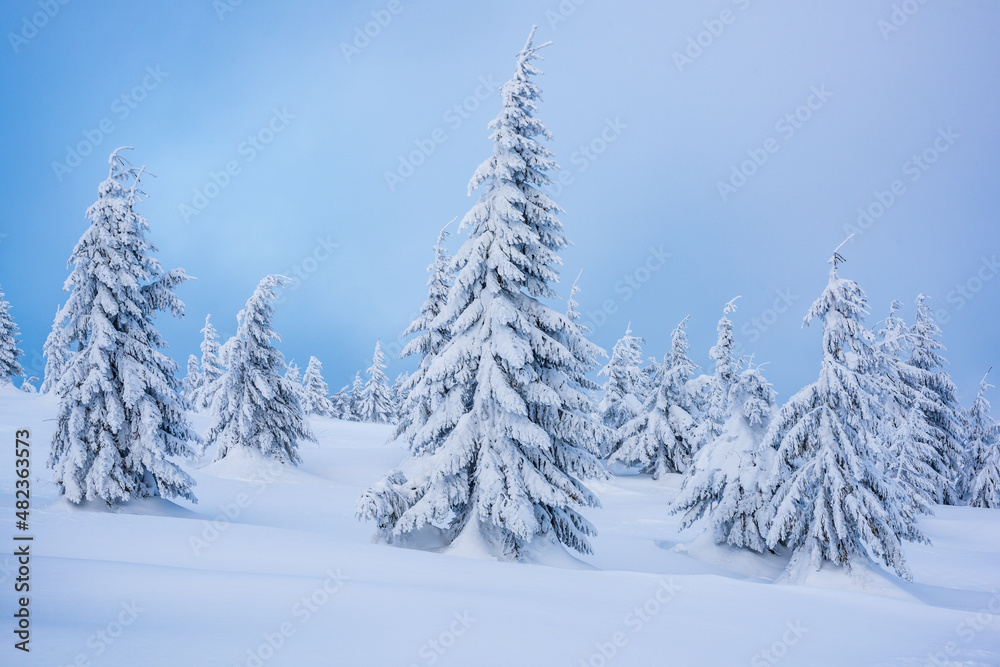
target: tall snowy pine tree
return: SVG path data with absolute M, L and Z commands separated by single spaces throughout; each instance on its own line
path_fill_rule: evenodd
M 474 174 L 468 190 L 484 187 L 481 197 L 462 222 L 470 235 L 456 255 L 456 276 L 445 307 L 431 326 L 448 324 L 451 335 L 428 372 L 430 382 L 449 376 L 445 392 L 413 445 L 421 453 L 424 475 L 408 483 L 397 470 L 379 482 L 358 501 L 358 517 L 377 521 L 382 536 L 393 541 L 420 529 L 435 530 L 444 543 L 458 542 L 505 559 L 521 559 L 543 537 L 586 553 L 591 550 L 586 536 L 595 532 L 577 508 L 598 505 L 597 499 L 577 478 L 603 474 L 599 462 L 588 450 L 576 411 L 584 399 L 572 380 L 591 346 L 571 319 L 538 301 L 554 297 L 556 251 L 566 245 L 556 204 L 537 188 L 553 183 L 546 172 L 557 167 L 548 148 L 536 140 L 552 135 L 534 115 L 539 90 L 530 78 L 540 72 L 531 63 L 538 58 L 533 29 L 523 50 L 518 54 L 515 76 L 500 89 L 504 109 L 490 125 L 495 151 Z
M 212 406 L 213 421 L 205 439 L 208 445 L 217 444 L 216 460 L 221 460 L 231 452 L 241 450 L 261 453 L 264 457 L 283 463 L 299 464 L 298 440 L 315 440 L 298 399 L 300 389 L 282 376 L 285 366 L 283 356 L 270 342 L 281 338 L 271 327 L 276 290 L 289 282 L 284 276 L 270 275 L 264 278 L 237 317 L 238 327 L 236 335 L 222 347 L 222 361 L 227 369 L 220 379 Z
M 767 540 L 769 547 L 781 544 L 795 550 L 785 574 L 791 581 L 805 575 L 808 566 L 818 570 L 825 559 L 851 570 L 871 557 L 894 569 L 902 578 L 910 579 L 900 539 L 923 540 L 901 500 L 899 487 L 886 476 L 888 452 L 883 425 L 887 416 L 881 393 L 881 363 L 873 334 L 862 325 L 867 309 L 865 295 L 857 283 L 838 277 L 837 265 L 842 259 L 835 251 L 827 287 L 811 307 L 803 325 L 819 318 L 823 320 L 823 357 L 819 380 L 796 393 L 776 416 L 763 441 L 777 453 L 767 486 L 773 491 Z
M 55 390 L 59 397 L 58 419 L 48 463 L 62 494 L 74 503 L 99 499 L 111 504 L 149 496 L 182 497 L 193 501 L 193 479 L 166 457 L 193 455 L 189 444 L 198 442 L 185 417 L 186 401 L 178 394 L 177 364 L 159 350 L 166 345 L 153 323 L 157 311 L 168 311 L 177 317 L 183 317 L 183 304 L 172 291 L 189 278 L 180 268 L 163 274 L 159 262 L 150 255 L 157 249 L 146 239 L 148 222 L 134 210 L 142 170 L 129 169 L 117 150 L 110 156 L 110 176 L 99 186 L 98 199 L 86 212 L 91 224 L 75 247 L 69 260 L 75 266 L 65 285 L 70 294 L 58 317 L 64 343 L 79 350 L 66 362 Z

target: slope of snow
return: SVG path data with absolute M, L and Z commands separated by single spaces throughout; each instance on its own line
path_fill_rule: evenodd
M 172 666 L 373 665 L 810 665 L 1000 665 L 1000 511 L 944 506 L 919 524 L 935 544 L 905 546 L 915 581 L 910 585 L 878 569 L 858 581 L 827 567 L 797 586 L 773 583 L 786 559 L 721 548 L 698 536 L 698 526 L 678 533 L 680 518 L 667 515 L 666 503 L 679 489 L 680 477 L 625 476 L 590 484 L 605 507 L 586 513 L 599 529 L 592 556 L 571 555 L 551 545 L 540 545 L 533 564 L 511 564 L 483 558 L 477 544 L 461 542 L 442 554 L 371 544 L 372 527 L 354 520 L 354 501 L 371 482 L 404 458 L 401 446 L 387 442 L 391 427 L 312 419 L 319 444 L 303 445 L 301 467 L 274 466 L 249 458 L 210 463 L 213 452 L 183 467 L 197 479 L 198 504 L 152 500 L 122 508 L 77 507 L 58 499 L 45 465 L 56 407 L 52 399 L 0 388 L 0 435 L 9 458 L 0 468 L 0 503 L 9 533 L 14 533 L 13 431 L 27 427 L 32 433 L 32 634 L 30 655 L 12 649 L 14 560 L 8 547 L 0 557 L 4 643 L 0 664 Z M 204 416 L 196 415 L 196 429 L 204 430 Z

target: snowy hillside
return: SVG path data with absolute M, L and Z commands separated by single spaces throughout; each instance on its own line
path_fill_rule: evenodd
M 587 513 L 598 529 L 593 556 L 574 558 L 561 550 L 537 556 L 538 563 L 503 563 L 488 559 L 370 544 L 372 528 L 354 519 L 354 503 L 370 482 L 404 458 L 404 447 L 386 441 L 392 427 L 312 418 L 317 444 L 302 443 L 298 469 L 234 456 L 212 464 L 212 450 L 199 462 L 182 466 L 197 482 L 198 504 L 151 499 L 132 502 L 121 512 L 61 501 L 44 465 L 55 424 L 56 399 L 0 387 L 0 433 L 12 444 L 16 429 L 30 429 L 32 474 L 31 653 L 12 661 L 5 645 L 3 664 L 161 666 L 194 665 L 522 665 L 526 666 L 681 665 L 1000 665 L 1000 510 L 938 506 L 918 523 L 934 545 L 903 544 L 915 580 L 909 584 L 886 572 L 872 572 L 866 585 L 827 568 L 796 587 L 771 583 L 787 560 L 722 548 L 698 538 L 700 526 L 678 533 L 680 517 L 668 515 L 666 504 L 679 490 L 680 476 L 620 476 L 590 483 L 604 507 Z M 3 465 L 0 503 L 7 518 L 14 514 L 13 466 Z M 4 555 L 1 574 L 6 599 L 17 570 L 12 556 Z M 208 426 L 206 415 L 191 415 L 199 433 Z M 8 614 L 3 635 L 11 637 Z

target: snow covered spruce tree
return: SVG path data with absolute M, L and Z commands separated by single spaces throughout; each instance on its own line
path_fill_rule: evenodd
M 372 365 L 367 371 L 368 379 L 365 384 L 362 392 L 358 408 L 360 421 L 372 423 L 388 424 L 393 422 L 395 417 L 392 397 L 387 377 L 384 372 L 385 366 L 384 357 L 379 340 L 377 341 L 373 355 Z
M 643 404 L 646 391 L 646 377 L 640 369 L 641 359 L 641 347 L 643 339 L 632 335 L 630 322 L 623 337 L 616 342 L 608 362 L 599 372 L 597 376 L 608 378 L 602 388 L 603 394 L 598 407 L 602 422 L 612 433 L 607 444 L 607 450 L 600 453 L 605 456 L 610 456 L 621 446 L 622 438 L 620 431 L 625 424 L 643 413 Z
M 44 372 L 44 379 L 40 389 L 40 393 L 49 393 L 54 389 L 71 353 L 64 338 L 64 333 L 59 315 L 61 309 L 57 309 L 52 328 L 43 345 L 43 355 L 46 360 Z
M 290 281 L 283 276 L 269 275 L 261 281 L 237 318 L 237 333 L 221 348 L 221 358 L 226 370 L 220 379 L 212 405 L 212 422 L 205 438 L 207 445 L 217 444 L 216 461 L 235 451 L 253 452 L 284 464 L 299 464 L 298 444 L 300 440 L 315 440 L 298 399 L 300 389 L 282 376 L 285 366 L 283 355 L 272 344 L 271 340 L 280 340 L 280 336 L 272 329 L 273 305 L 277 290 Z
M 449 376 L 442 396 L 412 445 L 421 468 L 411 481 L 395 470 L 373 486 L 358 502 L 358 517 L 377 522 L 381 538 L 397 542 L 420 531 L 420 543 L 459 544 L 509 560 L 525 559 L 537 545 L 557 542 L 582 552 L 591 552 L 587 537 L 595 532 L 578 508 L 598 505 L 597 499 L 578 478 L 603 475 L 602 465 L 590 452 L 576 411 L 584 399 L 572 379 L 582 368 L 580 360 L 598 352 L 570 319 L 539 301 L 555 297 L 551 284 L 557 280 L 558 250 L 567 244 L 556 204 L 538 189 L 552 182 L 546 172 L 557 167 L 548 148 L 538 141 L 551 135 L 534 115 L 540 91 L 530 78 L 540 72 L 531 62 L 538 58 L 533 29 L 523 50 L 518 54 L 514 77 L 501 88 L 502 112 L 491 122 L 493 155 L 478 167 L 469 188 L 484 190 L 461 224 L 470 234 L 455 257 L 456 274 L 445 307 L 431 326 L 449 322 L 451 336 L 428 371 L 429 383 Z
M 338 419 L 347 420 L 352 419 L 350 390 L 348 386 L 345 386 L 330 398 L 331 412 L 330 416 Z
M 715 363 L 714 373 L 707 389 L 707 407 L 704 417 L 699 425 L 699 440 L 703 443 L 709 442 L 719 435 L 731 412 L 730 395 L 736 380 L 737 361 L 734 357 L 735 342 L 733 332 L 733 323 L 727 316 L 736 310 L 735 301 L 742 297 L 737 296 L 725 305 L 722 316 L 717 325 L 718 338 L 716 344 L 709 350 L 709 356 Z
M 694 418 L 695 402 L 689 387 L 689 381 L 698 368 L 687 356 L 689 345 L 686 332 L 687 317 L 672 332 L 671 347 L 654 381 L 650 396 L 637 416 L 628 421 L 616 432 L 621 444 L 608 458 L 609 463 L 617 462 L 640 466 L 643 472 L 651 473 L 656 480 L 666 473 L 685 473 L 697 448 L 697 423 Z
M 919 409 L 931 437 L 929 443 L 937 452 L 931 464 L 938 478 L 935 500 L 945 504 L 956 504 L 964 494 L 965 470 L 968 464 L 968 452 L 964 449 L 962 431 L 963 410 L 958 401 L 956 388 L 949 375 L 944 369 L 947 362 L 940 352 L 945 349 L 939 338 L 941 334 L 925 295 L 921 294 L 916 299 L 917 308 L 914 324 L 910 331 L 911 353 L 906 365 L 909 372 L 907 376 L 914 389 L 920 396 Z
M 400 372 L 390 386 L 390 394 L 393 405 L 393 413 L 396 419 L 398 425 L 399 416 L 403 409 L 403 404 L 407 401 L 409 390 L 409 375 L 404 372 Z
M 157 249 L 147 240 L 148 221 L 135 211 L 142 169 L 129 168 L 119 149 L 110 155 L 110 175 L 99 187 L 97 200 L 86 212 L 91 223 L 72 252 L 69 262 L 75 266 L 65 284 L 70 296 L 58 316 L 64 344 L 79 350 L 67 360 L 54 391 L 59 397 L 58 419 L 48 463 L 63 496 L 74 503 L 99 499 L 111 504 L 150 496 L 193 498 L 194 480 L 166 457 L 193 455 L 190 444 L 199 442 L 185 418 L 186 401 L 178 394 L 177 364 L 159 350 L 166 345 L 153 323 L 158 310 L 183 318 L 183 304 L 172 291 L 189 278 L 180 268 L 163 273 L 159 262 L 150 255 Z
M 219 337 L 211 322 L 211 315 L 207 315 L 204 327 L 200 330 L 203 335 L 203 340 L 200 346 L 201 354 L 200 366 L 202 378 L 201 384 L 196 390 L 192 398 L 195 408 L 200 410 L 210 408 L 220 379 L 224 371 L 220 361 L 220 346 L 218 342 Z
M 203 384 L 203 379 L 199 369 L 198 358 L 193 354 L 188 357 L 186 370 L 186 374 L 181 383 L 181 393 L 184 398 L 190 402 Z
M 934 436 L 923 415 L 922 408 L 927 402 L 920 380 L 922 372 L 902 361 L 911 349 L 911 331 L 897 314 L 903 304 L 895 300 L 890 303 L 890 312 L 877 332 L 877 350 L 881 355 L 884 404 L 887 410 L 887 440 L 889 452 L 887 473 L 899 486 L 915 513 L 928 513 L 939 490 L 950 484 L 949 480 L 936 471 L 932 465 L 937 459 L 937 451 L 933 444 Z
M 0 384 L 11 384 L 14 377 L 20 377 L 25 375 L 24 371 L 21 366 L 19 360 L 23 356 L 23 352 L 18 346 L 18 328 L 10 314 L 10 304 L 6 301 L 4 293 L 0 289 Z
M 284 377 L 290 389 L 295 395 L 301 407 L 305 398 L 305 393 L 302 384 L 302 377 L 300 368 L 293 359 L 286 364 Z
M 770 469 L 774 450 L 760 447 L 772 413 L 775 395 L 771 385 L 763 376 L 759 367 L 749 366 L 735 376 L 729 394 L 730 409 L 719 435 L 702 447 L 696 455 L 691 471 L 684 479 L 680 492 L 671 503 L 671 513 L 684 512 L 683 529 L 705 516 L 716 543 L 748 548 L 758 552 L 765 552 L 768 528 L 765 508 L 769 499 L 764 490 L 761 477 Z
M 976 398 L 968 413 L 968 439 L 971 462 L 968 505 L 996 509 L 1000 508 L 1000 427 L 990 414 L 990 404 L 984 395 L 989 387 L 984 376 Z
M 361 421 L 361 408 L 364 390 L 364 383 L 361 378 L 361 372 L 357 371 L 351 387 L 350 393 L 349 410 L 346 418 L 355 421 Z
M 336 416 L 334 407 L 329 397 L 329 388 L 322 374 L 322 363 L 315 357 L 311 355 L 302 380 L 303 392 L 303 409 L 306 415 Z
M 434 249 L 434 261 L 428 267 L 427 296 L 421 307 L 420 314 L 404 331 L 403 336 L 414 336 L 401 351 L 400 358 L 419 355 L 418 367 L 408 378 L 406 385 L 401 388 L 405 393 L 405 399 L 399 403 L 398 421 L 395 436 L 412 443 L 435 409 L 446 389 L 440 384 L 446 381 L 447 376 L 435 381 L 428 377 L 428 372 L 444 344 L 450 337 L 449 322 L 435 322 L 446 303 L 449 290 L 453 282 L 453 262 L 444 245 L 449 235 L 448 228 L 454 220 L 440 230 Z
M 900 539 L 923 540 L 896 484 L 886 476 L 888 450 L 885 441 L 886 408 L 883 404 L 881 372 L 883 368 L 873 334 L 862 324 L 867 311 L 866 297 L 856 282 L 838 277 L 837 266 L 843 259 L 834 252 L 828 284 L 805 318 L 804 326 L 816 319 L 823 320 L 823 357 L 819 379 L 794 395 L 776 416 L 764 439 L 764 446 L 775 450 L 775 461 L 766 486 L 774 492 L 769 512 L 771 523 L 766 542 L 771 549 L 781 543 L 795 551 L 784 576 L 793 581 L 805 574 L 810 566 L 818 570 L 826 559 L 851 571 L 870 558 L 877 559 L 906 579 L 910 578 L 901 547 Z

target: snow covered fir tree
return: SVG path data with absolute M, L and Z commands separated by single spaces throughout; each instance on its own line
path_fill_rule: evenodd
M 887 410 L 883 402 L 883 375 L 886 369 L 873 334 L 863 326 L 868 309 L 865 295 L 856 282 L 838 277 L 838 265 L 843 258 L 835 251 L 827 287 L 812 306 L 803 324 L 819 319 L 823 324 L 823 355 L 819 379 L 796 393 L 778 412 L 764 438 L 764 446 L 775 450 L 774 461 L 765 488 L 772 496 L 767 513 L 769 527 L 766 544 L 772 548 L 780 544 L 794 550 L 785 574 L 792 582 L 807 575 L 809 568 L 818 570 L 826 560 L 852 571 L 874 558 L 904 578 L 910 578 L 900 540 L 923 540 L 901 489 L 887 474 L 889 450 L 886 440 Z
M 671 333 L 671 349 L 657 369 L 649 397 L 637 415 L 618 429 L 616 435 L 619 445 L 608 457 L 608 463 L 620 462 L 632 466 L 639 466 L 643 472 L 652 473 L 656 480 L 666 473 L 686 473 L 697 448 L 698 437 L 697 402 L 690 381 L 698 368 L 687 355 L 689 347 L 686 330 L 687 322 L 686 317 Z
M 643 404 L 647 391 L 647 378 L 640 369 L 643 339 L 632 335 L 631 322 L 620 340 L 615 344 L 608 362 L 597 375 L 608 378 L 602 388 L 603 393 L 598 407 L 603 424 L 613 431 L 606 450 L 602 454 L 607 456 L 613 454 L 621 445 L 620 429 L 627 423 L 643 412 Z
M 0 384 L 12 383 L 13 377 L 20 377 L 25 375 L 19 360 L 23 356 L 23 352 L 18 345 L 19 330 L 10 313 L 10 304 L 6 301 L 5 294 L 0 289 Z
M 152 254 L 157 249 L 147 240 L 148 223 L 135 209 L 141 193 L 138 188 L 143 170 L 131 168 L 119 149 L 111 154 L 109 177 L 99 185 L 97 201 L 86 211 L 91 223 L 69 257 L 74 268 L 66 282 L 69 298 L 57 315 L 58 343 L 70 351 L 53 390 L 59 397 L 58 419 L 48 464 L 63 495 L 70 501 L 100 500 L 110 505 L 146 496 L 179 497 L 194 500 L 193 479 L 168 457 L 193 455 L 192 445 L 200 442 L 185 417 L 186 401 L 178 394 L 177 364 L 159 350 L 166 345 L 153 323 L 158 310 L 183 317 L 183 305 L 173 290 L 189 278 L 181 268 L 164 273 Z
M 316 357 L 311 356 L 302 379 L 302 408 L 306 415 L 331 416 L 336 416 L 334 407 L 329 397 L 329 388 L 322 374 L 322 364 Z
M 987 508 L 1000 508 L 1000 426 L 990 414 L 991 408 L 985 392 L 991 387 L 984 377 L 980 384 L 977 396 L 968 412 L 969 478 L 969 494 L 968 503 L 973 506 Z
M 301 461 L 298 451 L 299 440 L 314 441 L 315 437 L 299 402 L 301 387 L 282 376 L 286 368 L 282 353 L 273 346 L 272 342 L 281 338 L 272 328 L 273 307 L 276 291 L 289 281 L 279 275 L 268 275 L 262 280 L 237 316 L 237 334 L 222 347 L 221 360 L 226 369 L 219 381 L 212 407 L 212 423 L 205 437 L 206 445 L 216 447 L 215 460 L 221 460 L 234 452 L 259 456 L 284 464 L 297 464 Z
M 218 342 L 219 337 L 211 321 L 211 315 L 206 315 L 204 327 L 200 330 L 204 337 L 200 346 L 201 355 L 199 366 L 200 379 L 191 396 L 191 401 L 196 409 L 203 410 L 210 408 L 220 379 L 224 371 L 220 361 L 220 346 Z
M 436 408 L 436 399 L 445 393 L 442 383 L 447 382 L 449 376 L 441 373 L 439 382 L 427 381 L 427 376 L 439 353 L 450 337 L 448 322 L 440 322 L 435 329 L 434 324 L 446 304 L 448 293 L 453 282 L 453 266 L 444 244 L 449 235 L 448 228 L 454 220 L 440 230 L 434 249 L 434 260 L 428 267 L 427 296 L 421 307 L 419 316 L 404 330 L 403 336 L 411 338 L 400 354 L 401 358 L 419 356 L 417 369 L 410 375 L 402 388 L 405 393 L 405 399 L 399 402 L 398 420 L 395 435 L 409 443 L 419 440 L 426 441 L 417 435 Z
M 384 372 L 386 367 L 380 341 L 377 341 L 373 355 L 372 364 L 366 371 L 368 378 L 363 387 L 357 406 L 357 418 L 364 422 L 385 424 L 392 423 L 395 419 L 395 408 L 387 377 Z
M 409 480 L 399 471 L 391 471 L 357 501 L 358 517 L 376 522 L 382 539 L 405 544 L 405 537 L 479 549 L 504 559 L 521 560 L 544 539 L 588 554 L 593 527 L 580 513 L 581 508 L 598 506 L 597 497 L 584 486 L 580 478 L 603 476 L 603 469 L 586 442 L 577 409 L 590 401 L 571 380 L 595 349 L 572 320 L 540 301 L 554 297 L 558 251 L 568 243 L 557 215 L 560 209 L 540 188 L 553 182 L 547 174 L 557 166 L 543 140 L 552 136 L 536 115 L 540 91 L 531 78 L 541 72 L 532 64 L 544 44 L 535 46 L 533 29 L 517 58 L 514 77 L 501 87 L 502 111 L 490 124 L 493 153 L 477 170 L 469 183 L 469 193 L 481 188 L 481 197 L 461 222 L 468 235 L 454 259 L 454 277 L 445 306 L 430 325 L 451 333 L 420 383 L 439 387 L 425 426 L 419 430 L 411 446 L 419 455 L 421 472 Z

